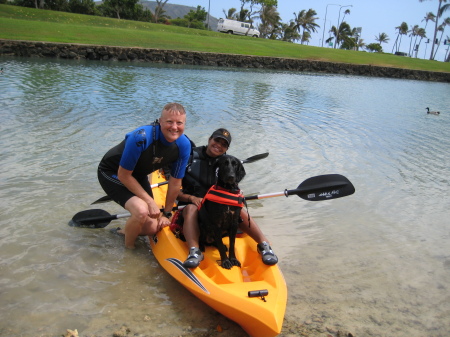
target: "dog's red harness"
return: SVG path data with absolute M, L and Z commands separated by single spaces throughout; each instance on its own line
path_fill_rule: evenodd
M 232 192 L 226 189 L 220 187 L 216 185 L 213 185 L 206 194 L 203 198 L 201 203 L 198 207 L 198 210 L 200 210 L 206 200 L 221 204 L 226 204 L 224 205 L 243 207 L 245 203 L 245 198 L 240 189 L 235 192 Z

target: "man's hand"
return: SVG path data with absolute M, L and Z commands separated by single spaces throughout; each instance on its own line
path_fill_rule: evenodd
M 160 216 L 160 212 L 161 213 L 159 208 L 153 199 L 151 199 L 148 203 L 148 216 L 151 218 L 156 219 Z

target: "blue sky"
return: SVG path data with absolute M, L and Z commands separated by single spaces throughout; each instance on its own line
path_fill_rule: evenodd
M 324 22 L 326 12 L 326 23 L 325 40 L 327 36 L 327 32 L 332 25 L 337 26 L 340 7 L 341 9 L 341 19 L 345 9 L 350 9 L 351 13 L 344 18 L 351 27 L 362 27 L 362 37 L 366 44 L 376 42 L 374 37 L 383 32 L 389 36 L 390 40 L 388 44 L 383 44 L 383 50 L 391 53 L 396 37 L 396 28 L 404 21 L 411 27 L 417 24 L 421 27 L 425 27 L 425 21 L 421 22 L 428 11 L 437 15 L 438 0 L 428 0 L 421 2 L 417 0 L 380 0 L 376 1 L 362 0 L 305 0 L 301 1 L 291 0 L 278 0 L 278 10 L 283 22 L 287 23 L 294 18 L 293 13 L 312 8 L 316 11 L 319 18 L 316 22 L 320 25 L 318 32 L 313 34 L 309 45 L 320 46 L 322 41 Z M 223 9 L 227 10 L 232 7 L 239 9 L 241 4 L 240 0 L 229 0 L 225 1 L 213 0 L 169 0 L 168 3 L 185 5 L 195 7 L 199 5 L 204 7 L 207 12 L 210 3 L 210 15 L 219 18 L 224 16 Z M 448 46 L 440 45 L 436 60 L 443 61 Z M 401 51 L 408 52 L 410 39 L 404 36 L 401 45 Z M 434 22 L 429 22 L 426 31 L 429 38 L 433 36 L 434 28 Z M 425 58 L 425 45 L 423 40 L 418 54 L 418 58 Z M 426 59 L 430 57 L 431 43 L 426 48 Z M 444 38 L 450 35 L 450 26 L 444 32 Z M 450 11 L 446 11 L 444 17 L 450 17 Z M 352 5 L 354 7 L 342 7 L 338 6 Z

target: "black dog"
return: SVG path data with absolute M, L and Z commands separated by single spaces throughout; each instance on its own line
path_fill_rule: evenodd
M 216 162 L 216 167 L 217 183 L 210 190 L 204 198 L 203 204 L 199 211 L 200 227 L 200 240 L 201 244 L 207 242 L 207 238 L 212 238 L 220 253 L 221 261 L 222 268 L 230 269 L 234 266 L 240 266 L 240 262 L 236 258 L 234 249 L 236 235 L 239 224 L 241 208 L 244 204 L 244 198 L 239 189 L 238 184 L 245 176 L 245 170 L 240 160 L 230 155 L 224 155 Z M 221 240 L 224 233 L 229 234 L 229 253 L 227 258 L 227 249 Z

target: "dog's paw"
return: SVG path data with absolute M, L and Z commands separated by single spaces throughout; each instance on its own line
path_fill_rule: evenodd
M 230 261 L 233 266 L 241 267 L 241 263 L 235 258 L 231 258 Z
M 221 263 L 222 268 L 229 269 L 231 269 L 233 266 L 232 262 L 228 259 L 224 259 L 226 260 L 222 260 Z

